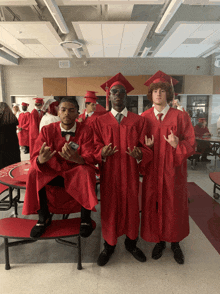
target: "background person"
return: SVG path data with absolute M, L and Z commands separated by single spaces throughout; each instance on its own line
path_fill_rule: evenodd
M 30 116 L 30 112 L 27 111 L 29 104 L 24 102 L 22 102 L 22 111 L 19 116 L 18 119 L 19 124 L 17 128 L 18 132 L 19 147 L 20 146 L 24 148 L 24 154 L 28 154 L 29 152 L 29 130 Z
M 58 116 L 59 102 L 54 99 L 50 99 L 50 102 L 49 100 L 45 103 L 47 104 L 46 108 L 44 107 L 43 106 L 45 113 L 40 122 L 39 128 L 39 132 L 41 131 L 42 127 L 51 123 L 53 123 L 59 121 L 60 121 L 60 117 Z
M 210 133 L 208 128 L 207 127 L 207 123 L 205 118 L 199 118 L 198 120 L 198 124 L 194 127 L 195 135 L 195 137 L 200 138 L 200 139 L 206 137 L 211 137 L 211 133 Z M 201 159 L 200 160 L 204 162 L 211 162 L 211 160 L 207 159 L 207 157 L 212 150 L 211 145 L 210 143 L 204 140 L 203 141 L 199 140 L 198 142 L 197 140 L 197 151 L 201 153 L 202 153 Z
M 18 121 L 17 119 L 8 105 L 4 102 L 0 102 L 0 169 L 1 169 L 7 166 L 21 161 L 20 155 L 20 151 L 18 141 L 16 130 L 17 124 L 18 126 Z

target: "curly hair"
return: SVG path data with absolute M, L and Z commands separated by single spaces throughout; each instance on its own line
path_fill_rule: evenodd
M 147 99 L 151 101 L 152 102 L 153 102 L 152 99 L 152 94 L 153 90 L 156 90 L 160 88 L 166 91 L 167 97 L 167 103 L 171 102 L 173 99 L 173 95 L 174 95 L 172 87 L 169 83 L 161 82 L 157 82 L 159 83 L 153 83 L 149 86 L 148 90 Z

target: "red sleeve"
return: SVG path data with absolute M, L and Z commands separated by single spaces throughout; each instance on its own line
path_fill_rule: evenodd
M 143 175 L 145 174 L 147 167 L 148 163 L 152 161 L 153 157 L 153 152 L 150 148 L 145 145 L 145 136 L 147 133 L 147 120 L 144 118 L 140 125 L 141 129 L 139 140 L 139 146 L 142 151 L 143 156 L 142 157 L 142 161 L 138 164 L 139 172 Z
M 176 149 L 175 150 L 175 166 L 178 166 L 182 164 L 184 160 L 195 153 L 195 133 L 190 118 L 186 112 L 181 112 L 179 115 L 178 119 L 180 127 L 180 132 L 179 143 Z
M 101 127 L 99 123 L 98 118 L 93 122 L 92 126 L 94 134 L 94 148 L 95 148 L 94 152 L 94 156 L 96 160 L 98 163 L 102 163 L 102 157 L 101 155 L 102 149 L 105 145 L 102 139 L 102 134 Z

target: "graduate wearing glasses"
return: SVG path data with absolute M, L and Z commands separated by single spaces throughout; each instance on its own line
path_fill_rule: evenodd
M 108 113 L 97 118 L 93 125 L 94 134 L 95 154 L 96 159 L 99 163 L 100 169 L 101 214 L 102 234 L 105 241 L 104 248 L 99 257 L 97 263 L 100 266 L 104 266 L 109 260 L 115 249 L 118 236 L 126 235 L 125 243 L 125 247 L 139 262 L 145 262 L 146 258 L 143 252 L 136 246 L 139 230 L 139 207 L 138 202 L 139 180 L 139 171 L 146 169 L 146 166 L 153 156 L 152 150 L 146 146 L 144 140 L 146 132 L 146 123 L 145 119 L 127 110 L 125 105 L 127 94 L 134 89 L 132 86 L 120 72 L 101 86 L 105 91 L 107 87 L 107 94 L 111 100 L 112 108 Z

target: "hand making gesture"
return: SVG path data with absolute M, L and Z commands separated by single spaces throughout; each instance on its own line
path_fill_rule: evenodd
M 164 135 L 164 139 L 173 147 L 176 148 L 179 142 L 179 138 L 173 134 L 172 130 L 170 131 L 171 133 L 172 134 L 168 135 L 168 140 Z
M 134 158 L 139 161 L 140 160 L 142 159 L 142 152 L 140 148 L 135 146 L 134 147 L 133 151 L 130 151 L 132 150 L 128 147 L 129 152 L 126 151 L 126 153 L 133 157 Z
M 110 156 L 117 152 L 119 150 L 116 150 L 117 147 L 115 146 L 112 150 L 112 143 L 110 143 L 110 144 L 103 147 L 102 150 L 101 154 L 103 158 L 107 158 L 105 157 Z
M 84 163 L 84 159 L 78 154 L 77 150 L 73 150 L 68 143 L 65 143 L 63 147 L 62 148 L 62 152 L 58 152 L 60 156 L 67 160 L 80 164 L 83 164 Z
M 152 134 L 152 140 L 151 138 L 147 138 L 147 136 L 145 136 L 145 145 L 150 148 L 153 146 L 154 142 L 154 137 Z
M 40 150 L 38 158 L 38 161 L 41 165 L 42 164 L 46 162 L 51 159 L 56 152 L 56 151 L 55 149 L 52 153 L 50 150 L 50 147 L 46 146 L 46 142 L 44 142 Z

